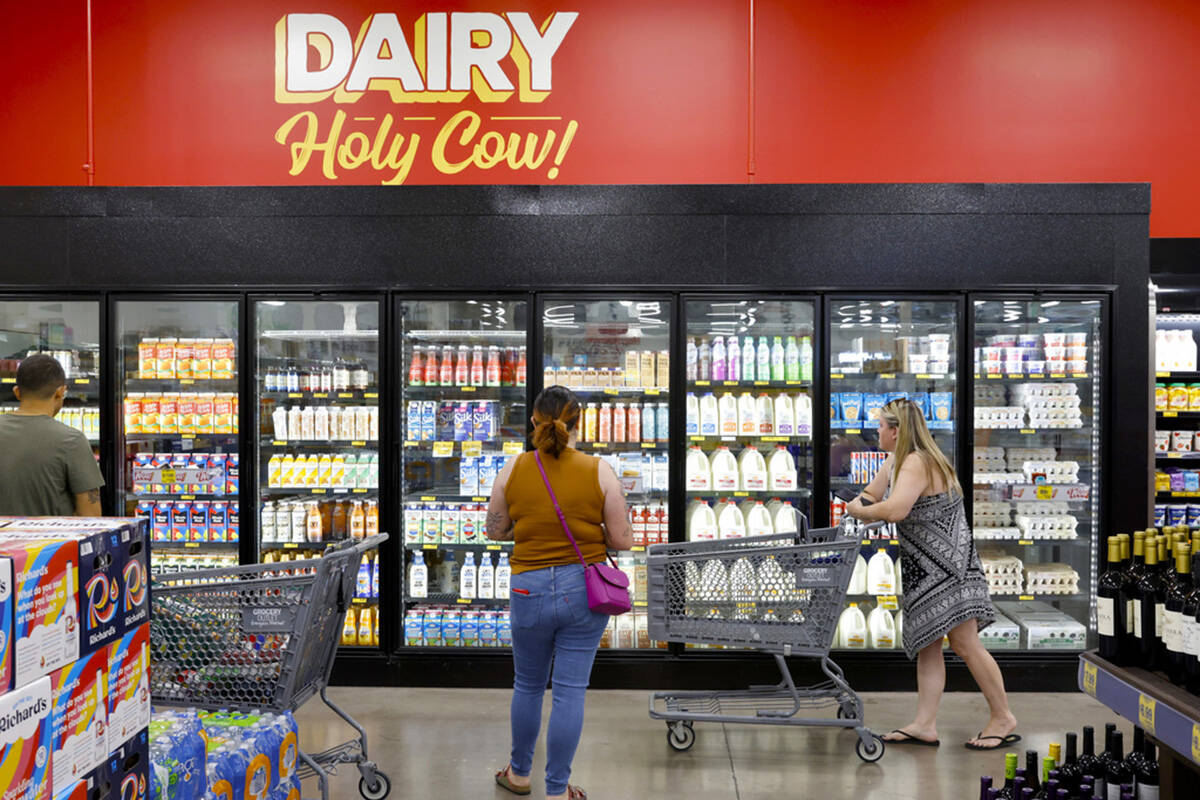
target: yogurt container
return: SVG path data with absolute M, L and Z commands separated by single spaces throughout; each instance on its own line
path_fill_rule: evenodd
M 1160 528 L 1166 525 L 1167 513 L 1167 508 L 1165 504 L 1155 504 L 1154 509 L 1154 515 L 1153 519 L 1155 528 Z
M 1171 431 L 1171 450 L 1175 452 L 1192 452 L 1192 435 L 1190 431 L 1178 431 Z
M 1067 334 L 1060 332 L 1049 332 L 1043 334 L 1043 340 L 1047 348 L 1054 347 L 1061 347 L 1065 345 Z

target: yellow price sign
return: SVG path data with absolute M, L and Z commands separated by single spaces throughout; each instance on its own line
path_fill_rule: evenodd
M 461 451 L 463 457 L 476 457 L 482 454 L 482 441 L 463 441 Z
M 434 442 L 432 455 L 436 458 L 441 458 L 452 457 L 454 450 L 454 442 L 446 441 Z
M 698 380 L 693 383 L 697 386 L 710 386 L 711 382 L 707 380 Z
M 845 429 L 845 433 L 849 435 L 858 435 L 862 433 L 861 429 Z
M 378 399 L 379 395 L 377 392 L 367 392 L 363 395 L 365 399 Z
M 287 441 L 283 440 L 272 440 L 272 446 L 278 447 L 287 445 Z
M 844 379 L 844 374 L 839 373 L 835 373 L 830 375 L 831 380 L 832 379 Z
M 1053 379 L 1063 379 L 1066 377 L 1066 373 L 1051 373 L 1050 377 Z
M 327 489 L 323 488 L 312 488 L 311 491 L 312 494 L 325 494 Z
M 648 602 L 643 600 L 636 600 L 631 604 L 635 607 L 648 607 Z
M 1020 433 L 1024 435 L 1033 435 L 1037 433 L 1036 429 L 1031 429 L 1027 428 L 1022 430 L 1021 428 Z
M 601 442 L 592 442 L 591 445 L 593 449 L 602 449 L 607 446 L 607 443 Z
M 298 549 L 298 544 L 289 542 L 283 544 L 284 549 Z
M 880 373 L 878 377 L 882 379 L 893 379 L 897 376 L 893 373 Z
M 649 395 L 656 396 L 661 394 L 660 388 L 648 388 L 644 390 L 644 394 Z
M 1156 701 L 1144 694 L 1140 694 L 1138 711 L 1139 725 L 1148 733 L 1153 736 L 1155 732 Z
M 919 373 L 913 376 L 917 379 L 933 379 L 933 374 Z
M 188 549 L 200 549 L 200 542 L 185 542 L 184 547 Z
M 352 447 L 366 447 L 366 441 L 352 441 L 351 444 Z
M 503 454 L 508 455 L 520 455 L 524 450 L 524 446 L 522 442 L 516 441 L 507 441 L 503 443 L 502 450 Z
M 1034 544 L 1033 540 L 1019 540 L 1018 543 L 1020 545 L 1032 545 Z
M 0 378 L 0 383 L 7 384 L 15 384 L 16 382 L 15 377 L 6 377 L 4 378 Z
M 735 491 L 733 496 L 742 497 L 749 497 L 749 492 L 743 491 Z
M 1168 372 L 1156 372 L 1155 377 L 1162 378 L 1169 378 L 1172 374 Z
M 297 399 L 303 397 L 302 393 L 298 392 L 291 392 L 287 395 L 289 399 Z
M 1037 499 L 1042 500 L 1052 500 L 1054 497 L 1054 488 L 1051 486 L 1037 486 L 1035 489 Z
M 91 382 L 91 378 L 74 378 L 74 383 L 78 385 L 86 385 Z
M 181 495 L 179 500 L 189 501 L 197 499 L 195 495 Z
M 1178 417 L 1178 411 L 1165 411 L 1161 412 L 1163 417 L 1170 418 Z
M 658 442 L 649 442 L 643 441 L 640 446 L 644 449 L 654 449 L 658 446 Z
M 1086 661 L 1083 664 L 1083 688 L 1086 693 L 1094 697 L 1096 696 L 1098 670 L 1096 665 Z
M 618 389 L 609 387 L 605 388 L 603 393 L 607 395 L 611 395 L 615 396 L 619 393 Z
M 177 478 L 176 470 L 172 468 L 164 468 L 161 472 L 161 476 L 160 483 L 175 483 Z
M 755 380 L 754 383 L 755 386 L 768 386 L 770 381 L 763 380 Z M 739 383 L 736 381 L 727 381 L 725 385 L 736 385 Z
M 1033 379 L 1041 379 L 1045 376 L 1044 375 L 1039 373 L 1033 373 L 1028 376 L 1028 378 Z
M 498 544 L 486 544 L 486 550 L 493 551 L 498 551 L 502 549 L 502 546 Z
M 315 392 L 312 396 L 316 399 L 328 399 L 328 393 L 324 392 Z
M 879 606 L 888 610 L 893 611 L 900 609 L 897 597 L 889 595 L 887 596 L 879 596 L 878 600 Z
M 1177 459 L 1182 458 L 1182 453 L 1178 452 L 1170 452 L 1166 454 L 1167 458 Z
M 339 392 L 337 395 L 338 398 L 343 399 L 353 399 L 354 396 L 352 392 Z
M 466 598 L 458 598 L 457 601 L 458 604 L 469 605 L 471 602 L 471 600 Z
M 1018 600 L 1025 601 L 1031 601 L 1035 600 L 1034 595 L 1020 595 Z
M 1192 728 L 1191 745 L 1191 753 L 1193 760 L 1200 765 L 1200 723 L 1194 723 Z

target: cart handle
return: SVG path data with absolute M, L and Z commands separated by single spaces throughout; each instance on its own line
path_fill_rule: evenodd
M 322 556 L 355 548 L 361 549 L 362 552 L 377 548 L 381 543 L 389 539 L 389 534 L 385 533 L 379 533 L 363 539 L 350 539 L 350 538 L 339 540 L 328 545 L 322 553 Z

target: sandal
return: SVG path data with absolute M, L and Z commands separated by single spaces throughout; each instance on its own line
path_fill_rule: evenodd
M 587 793 L 582 788 L 570 785 L 568 785 L 567 794 L 567 800 L 587 800 Z
M 997 749 L 1021 741 L 1021 736 L 1013 733 L 1003 737 L 999 736 L 982 736 L 981 733 L 975 739 L 984 740 L 995 740 L 996 744 L 987 746 L 975 744 L 971 742 L 964 743 L 967 749 L 978 751 L 984 751 Z
M 519 787 L 511 783 L 510 779 L 511 773 L 511 764 L 495 774 L 495 781 L 497 785 L 516 795 L 525 796 L 530 795 L 532 790 L 530 786 Z
M 915 736 L 902 729 L 895 729 L 888 734 L 898 734 L 906 738 L 898 739 L 883 739 L 884 743 L 903 745 L 908 744 L 921 746 L 936 747 L 940 746 L 940 740 L 926 740 Z

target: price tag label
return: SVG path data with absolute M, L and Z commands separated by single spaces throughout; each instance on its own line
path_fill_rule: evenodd
M 734 491 L 734 496 L 739 497 L 749 497 L 749 493 L 744 491 L 736 491 L 735 493 Z
M 272 446 L 281 447 L 287 445 L 287 441 L 283 440 L 272 440 Z
M 351 491 L 356 494 L 364 494 L 368 492 L 368 489 L 364 488 L 355 488 Z M 343 492 L 346 490 L 342 490 Z
M 851 435 L 859 435 L 862 433 L 861 429 L 845 429 L 844 433 Z
M 1086 661 L 1083 662 L 1083 688 L 1086 693 L 1094 697 L 1096 696 L 1096 690 L 1098 670 L 1096 665 Z
M 367 601 L 365 598 L 355 597 L 357 598 L 352 598 L 352 604 L 357 605 L 366 605 Z
M 606 443 L 598 442 L 592 442 L 591 445 L 593 449 L 603 449 L 606 445 Z
M 408 448 L 409 447 L 414 447 L 418 446 L 418 442 L 410 440 L 404 442 L 404 447 Z
M 422 496 L 418 499 L 425 502 L 432 502 L 438 499 L 434 496 Z
M 328 398 L 328 393 L 324 392 L 314 392 L 313 397 L 317 399 L 324 399 Z
M 312 488 L 311 491 L 312 494 L 325 494 L 327 489 L 323 488 Z
M 655 449 L 659 444 L 655 442 L 645 442 L 645 441 L 640 444 L 643 449 Z
M 1032 545 L 1034 544 L 1033 540 L 1030 540 L 1027 539 L 1023 540 L 1019 540 L 1018 543 L 1020 545 Z
M 1065 379 L 1067 374 L 1063 373 L 1053 373 L 1049 376 L 1053 379 Z
M 1028 375 L 1028 379 L 1043 379 L 1045 375 L 1038 373 L 1033 373 Z
M 844 374 L 838 373 L 831 373 L 830 378 L 835 380 L 844 379 Z
M 1036 598 L 1032 595 L 1019 595 L 1019 600 L 1024 601 L 1032 601 Z
M 897 376 L 893 373 L 880 373 L 878 377 L 882 379 L 893 379 Z
M 88 385 L 92 380 L 88 378 L 77 378 L 73 380 L 76 385 Z
M 485 546 L 486 550 L 493 551 L 498 551 L 502 549 L 502 545 L 498 544 L 489 544 Z
M 1178 417 L 1178 411 L 1165 411 L 1160 413 L 1164 417 L 1171 418 Z
M 461 451 L 463 457 L 476 457 L 482 454 L 482 441 L 463 441 Z
M 869 546 L 872 544 L 872 540 L 868 539 L 863 539 L 862 542 L 862 546 Z
M 353 392 L 337 392 L 337 397 L 341 399 L 353 399 Z
M 799 386 L 804 385 L 804 382 L 800 380 L 786 380 L 784 385 L 793 386 Z
M 630 548 L 632 552 L 645 552 L 645 546 L 635 545 Z
M 196 434 L 182 434 L 181 437 L 182 440 L 193 440 L 196 438 Z
M 1026 435 L 1033 435 L 1037 433 L 1036 429 L 1024 428 L 1026 429 L 1020 429 L 1020 433 Z
M 610 395 L 616 396 L 619 392 L 617 388 L 608 387 L 603 390 L 603 394 Z
M 289 542 L 283 544 L 284 549 L 298 549 L 298 544 L 296 543 Z
M 1038 500 L 1053 500 L 1055 492 L 1054 487 L 1045 485 L 1035 487 L 1035 494 Z
M 302 393 L 298 392 L 290 392 L 287 396 L 291 399 L 296 399 L 302 397 Z
M 999 374 L 989 374 L 985 377 L 989 380 L 1000 380 L 1003 376 Z
M 647 607 L 648 602 L 643 600 L 639 600 L 637 601 L 633 601 L 632 605 L 635 607 Z
M 932 374 L 920 373 L 913 376 L 917 379 L 931 379 L 934 377 Z
M 456 602 L 463 605 L 469 605 L 471 602 L 471 600 L 466 598 L 458 598 Z
M 1084 379 L 1089 377 L 1088 373 L 1081 373 L 1077 372 L 1071 374 L 1073 378 L 1080 379 Z
M 161 483 L 175 483 L 177 478 L 175 469 L 171 468 L 164 468 L 161 472 Z
M 194 385 L 195 382 L 194 379 L 182 379 L 178 381 L 182 385 Z
M 364 392 L 364 399 L 378 399 L 380 395 L 376 392 Z
M 434 544 L 424 544 L 421 549 L 428 550 L 437 550 L 439 545 Z
M 644 394 L 648 395 L 657 396 L 661 394 L 661 390 L 658 388 L 646 388 Z
M 1011 379 L 1018 379 L 1016 380 L 1024 379 L 1024 375 L 1020 373 L 1010 373 L 1007 377 Z
M 502 450 L 503 454 L 508 455 L 520 455 L 524 449 L 523 443 L 518 441 L 507 441 L 503 443 Z
M 180 498 L 181 500 L 190 501 L 194 501 L 197 497 L 194 495 L 181 495 Z
M 697 386 L 710 386 L 711 382 L 707 380 L 698 380 L 693 383 Z
M 887 595 L 889 596 L 879 596 L 878 600 L 879 606 L 888 610 L 893 611 L 898 610 L 899 606 L 898 600 L 896 596 Z
M 1168 372 L 1155 372 L 1155 376 L 1159 378 L 1169 378 L 1172 374 Z
M 17 379 L 13 378 L 5 377 L 7 378 L 0 378 L 0 383 L 5 384 L 15 384 Z
M 1139 693 L 1138 716 L 1140 726 L 1149 734 L 1153 736 L 1155 732 L 1156 700 Z
M 898 546 L 899 544 L 899 540 L 897 539 L 891 539 L 890 541 L 889 539 L 889 544 L 893 546 Z
M 1170 452 L 1166 454 L 1166 458 L 1171 458 L 1175 459 L 1182 458 L 1182 453 L 1176 452 Z
M 770 381 L 763 380 L 755 380 L 754 383 L 755 386 L 768 386 Z M 732 384 L 736 385 L 736 381 L 732 382 L 727 382 L 727 384 Z
M 442 441 L 433 443 L 433 458 L 443 458 L 452 457 L 454 450 L 454 442 Z
M 762 441 L 771 442 L 787 442 L 789 437 L 783 436 L 762 436 L 761 439 Z
M 704 441 L 706 437 L 699 435 L 691 435 L 688 440 L 693 441 L 700 442 Z
M 200 549 L 200 542 L 186 542 L 183 547 L 190 549 Z

